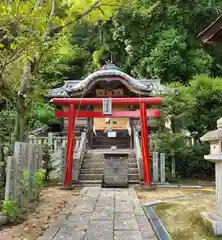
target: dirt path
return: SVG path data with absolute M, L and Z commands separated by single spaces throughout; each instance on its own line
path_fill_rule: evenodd
M 42 235 L 45 230 L 49 227 L 49 225 L 56 221 L 58 215 L 62 213 L 65 209 L 65 208 L 69 201 L 73 200 L 79 196 L 79 190 L 67 191 L 63 191 L 56 187 L 51 187 L 41 190 L 40 201 L 37 207 L 34 212 L 29 214 L 28 219 L 22 223 L 18 225 L 6 228 L 0 229 L 0 240 L 35 240 Z

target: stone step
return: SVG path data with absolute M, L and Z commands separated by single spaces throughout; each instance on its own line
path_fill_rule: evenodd
M 104 168 L 91 168 L 87 169 L 81 169 L 80 172 L 82 174 L 104 174 Z
M 103 178 L 103 174 L 79 174 L 79 180 L 102 180 Z
M 83 162 L 84 163 L 103 163 L 104 161 L 104 159 L 100 158 L 87 158 L 85 159 L 84 157 Z
M 101 185 L 102 184 L 102 180 L 79 180 L 78 183 L 82 185 Z M 132 184 L 138 184 L 139 182 L 139 180 L 129 180 L 129 183 Z
M 129 158 L 128 161 L 128 163 L 136 163 L 137 165 L 137 160 L 134 158 Z
M 94 144 L 98 144 L 103 143 L 104 145 L 104 143 L 108 145 L 109 144 L 117 144 L 115 145 L 122 144 L 130 144 L 130 143 L 127 139 L 117 140 L 102 139 L 100 140 L 93 140 L 92 144 L 93 143 Z
M 100 159 L 104 158 L 104 155 L 102 154 L 89 154 L 91 155 L 86 155 L 85 154 L 84 159 L 89 159 L 93 158 L 94 159 L 98 159 L 96 158 Z
M 83 163 L 103 163 L 104 161 L 104 157 L 95 157 L 93 158 L 85 158 L 83 159 Z M 137 163 L 137 160 L 134 158 L 128 158 L 128 162 L 131 163 Z
M 104 151 L 106 152 L 110 152 L 108 151 L 112 152 L 113 150 L 112 151 L 110 147 L 106 149 L 98 149 L 94 150 L 96 149 L 91 149 L 87 151 L 86 155 L 95 155 L 93 154 L 99 155 L 103 155 Z M 134 154 L 135 157 L 135 154 L 134 150 L 133 150 L 129 148 L 125 149 L 120 151 L 122 152 L 123 151 L 127 153 Z M 115 151 L 119 151 L 117 150 L 119 149 L 115 150 Z
M 129 163 L 128 166 L 128 168 L 138 168 L 138 167 L 137 163 Z
M 99 149 L 97 148 L 104 149 L 111 148 L 111 145 L 92 145 L 92 149 Z M 117 149 L 128 149 L 129 147 L 129 145 L 121 145 L 123 146 L 120 145 L 119 144 Z
M 95 168 L 93 169 L 98 168 L 104 168 L 104 163 L 102 162 L 83 162 L 82 167 L 82 169 L 88 169 Z M 135 168 L 139 168 L 138 167 L 137 163 L 129 163 L 128 166 L 129 169 Z
M 126 146 L 126 148 L 129 148 L 130 144 L 125 141 L 121 142 L 108 142 L 102 141 L 100 142 L 93 142 L 92 145 L 95 146 L 108 146 L 109 149 L 111 145 L 112 146 L 117 146 L 118 149 L 120 146 Z
M 90 185 L 88 184 L 93 185 L 97 185 L 97 184 L 101 185 L 102 184 L 102 180 L 79 180 L 78 183 L 83 185 L 87 185 L 85 184 Z
M 115 142 L 130 141 L 130 137 L 120 137 L 112 138 L 101 136 L 96 136 L 98 137 L 93 137 L 93 141 L 106 141 Z
M 131 180 L 138 180 L 139 182 L 139 175 L 137 174 L 128 174 L 128 179 Z
M 82 168 L 82 169 L 86 169 L 97 168 L 104 168 L 104 164 L 102 163 L 84 163 L 83 161 Z
M 139 172 L 138 173 L 138 168 L 129 168 L 128 171 L 129 174 L 138 174 Z
M 95 155 L 93 156 L 84 156 L 84 159 L 82 160 L 90 160 L 88 161 L 93 160 L 98 160 L 96 159 L 100 160 L 104 160 L 104 155 L 99 156 L 101 155 Z M 128 159 L 129 162 L 133 162 L 131 161 L 137 162 L 136 158 L 133 156 L 129 156 Z
M 103 178 L 103 174 L 86 174 L 80 173 L 79 178 L 79 180 L 102 180 Z M 128 178 L 131 182 L 131 180 L 137 180 L 138 182 L 139 178 L 139 175 L 137 174 L 128 174 Z
M 139 180 L 129 180 L 129 184 L 139 184 L 140 183 Z

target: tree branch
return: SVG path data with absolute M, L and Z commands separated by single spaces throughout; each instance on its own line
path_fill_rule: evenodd
M 55 12 L 55 0 L 52 0 L 51 10 L 50 12 L 48 21 L 46 29 L 44 34 L 43 41 L 45 41 L 50 34 L 52 26 L 52 17 L 54 16 Z
M 5 69 L 6 69 L 7 64 L 8 60 L 7 56 L 8 56 L 7 52 L 7 48 L 6 51 L 4 63 L 2 63 L 2 68 L 0 73 L 0 77 L 2 77 Z
M 42 55 L 45 53 L 41 53 L 40 55 L 37 53 L 34 58 L 32 62 L 30 61 L 28 61 L 25 65 L 23 69 L 23 73 L 20 79 L 20 85 L 18 94 L 21 95 L 22 95 L 26 94 L 27 88 L 28 88 L 30 79 L 32 74 L 36 71 L 37 65 L 42 58 Z M 52 0 L 51 10 L 49 16 L 48 22 L 47 25 L 43 38 L 43 42 L 46 40 L 49 35 L 51 30 L 52 18 L 54 16 L 55 10 L 55 1 L 57 0 Z
M 76 17 L 75 20 L 78 21 L 80 20 L 89 14 L 94 10 L 98 8 L 101 8 L 103 6 L 121 6 L 117 4 L 116 5 L 114 4 L 104 4 L 106 3 L 102 4 L 101 3 L 100 4 L 101 0 L 96 0 L 90 7 L 81 14 Z M 63 28 L 68 26 L 74 23 L 74 21 L 69 21 L 64 24 L 64 26 L 61 26 L 53 28 L 51 32 L 51 35 L 55 35 L 53 34 L 60 32 Z

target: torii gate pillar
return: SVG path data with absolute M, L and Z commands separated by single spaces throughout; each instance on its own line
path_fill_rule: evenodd
M 147 117 L 146 104 L 144 103 L 140 103 L 140 112 L 141 130 L 142 148 L 143 167 L 144 171 L 144 185 L 150 187 L 152 184 L 152 178 L 151 171 L 150 158 L 149 145 L 148 130 Z
M 75 141 L 75 108 L 74 104 L 70 104 L 69 113 L 68 132 L 67 140 L 66 159 L 66 163 L 67 165 L 65 169 L 64 183 L 64 187 L 67 188 L 71 188 L 72 186 L 72 168 L 73 158 L 75 146 L 74 147 Z

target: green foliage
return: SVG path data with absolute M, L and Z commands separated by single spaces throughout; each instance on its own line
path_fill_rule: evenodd
M 177 174 L 183 177 L 196 177 L 198 176 L 203 178 L 208 177 L 213 175 L 213 168 L 212 164 L 204 160 L 203 156 L 210 152 L 208 144 L 202 144 L 199 139 L 208 131 L 216 129 L 216 122 L 222 115 L 222 102 L 221 98 L 222 84 L 222 78 L 211 78 L 205 75 L 201 75 L 195 77 L 188 82 L 187 87 L 180 84 L 171 85 L 172 88 L 165 92 L 164 96 L 165 100 L 161 110 L 163 118 L 171 116 L 171 127 L 172 133 L 158 131 L 154 134 L 151 139 L 157 151 L 163 151 L 175 155 Z M 180 131 L 182 127 L 189 131 L 198 144 L 193 146 L 187 145 L 186 138 L 175 130 L 176 129 Z M 174 125 L 179 120 L 179 126 L 177 129 Z
M 176 172 L 177 176 L 179 176 L 183 178 L 203 179 L 212 178 L 214 175 L 214 164 L 213 164 L 208 161 L 204 160 L 203 156 L 209 154 L 209 146 L 206 144 L 203 145 L 199 144 L 201 145 L 189 146 L 190 147 L 186 149 L 186 152 L 177 153 L 176 156 Z
M 0 39 L 0 95 L 6 99 L 12 104 L 16 111 L 16 117 L 14 135 L 16 141 L 27 141 L 28 137 L 29 120 L 28 118 L 32 104 L 38 98 L 47 92 L 50 87 L 62 82 L 63 78 L 61 72 L 70 71 L 72 68 L 70 61 L 76 52 L 73 48 L 69 46 L 68 41 L 70 34 L 70 26 L 74 26 L 77 22 L 84 18 L 88 22 L 93 23 L 99 21 L 105 21 L 111 17 L 117 8 L 122 7 L 125 1 L 118 1 L 114 0 L 106 1 L 81 0 L 77 1 L 70 0 L 56 1 L 44 1 L 41 3 L 38 1 L 5 1 L 0 3 L 0 24 L 1 28 Z M 55 82 L 53 83 L 48 80 L 47 75 L 54 77 Z M 63 63 L 68 60 L 69 66 Z M 43 115 L 44 121 L 49 121 Z
M 208 131 L 216 128 L 216 122 L 222 115 L 222 101 L 221 97 L 222 85 L 222 78 L 210 78 L 206 76 L 198 76 L 189 82 L 187 89 L 187 96 L 193 96 L 194 100 L 187 101 L 187 104 L 191 106 L 190 111 L 187 112 L 186 123 L 185 122 L 187 129 L 191 132 L 197 132 L 199 137 L 200 137 Z
M 1 211 L 3 212 L 7 215 L 8 219 L 9 222 L 13 222 L 17 219 L 19 215 L 19 211 L 17 202 L 15 201 L 6 200 L 4 201 L 3 202 L 3 206 L 2 204 Z
M 157 1 L 153 0 L 139 1 L 134 0 L 132 8 L 120 8 L 113 16 L 111 20 L 97 26 L 86 26 L 73 29 L 73 37 L 72 42 L 79 46 L 84 46 L 84 51 L 89 51 L 85 56 L 85 72 L 93 63 L 93 58 L 88 58 L 92 53 L 103 47 L 105 51 L 101 59 L 104 64 L 104 59 L 111 60 L 125 71 L 137 77 L 157 77 L 166 82 L 180 81 L 185 84 L 193 76 L 199 74 L 206 74 L 221 75 L 222 73 L 220 64 L 221 56 L 215 48 L 204 46 L 197 40 L 197 34 L 201 31 L 217 17 L 222 8 L 218 1 L 196 0 L 185 4 L 183 0 L 171 1 Z M 86 37 L 83 44 L 81 38 L 76 38 L 76 35 Z
M 45 124 L 49 124 L 53 122 L 55 118 L 55 109 L 48 104 L 49 103 L 39 102 L 34 102 L 32 105 L 32 109 L 29 118 L 30 119 L 29 122 L 30 128 L 33 129 L 40 127 Z
M 20 202 L 23 197 L 28 198 L 28 201 L 36 200 L 38 197 L 39 193 L 41 189 L 44 185 L 44 181 L 45 171 L 42 169 L 38 169 L 38 171 L 34 173 L 31 173 L 27 171 L 24 171 L 22 180 L 20 180 L 20 184 L 18 187 L 19 190 L 17 198 L 17 203 L 20 208 Z
M 0 110 L 0 146 L 6 146 L 10 147 L 10 143 L 12 142 L 11 136 L 11 132 L 13 131 L 15 116 L 14 109 L 10 104 L 6 105 L 4 109 Z
M 22 211 L 21 207 L 19 204 L 21 198 L 29 198 L 28 201 L 36 200 L 36 197 L 38 197 L 39 191 L 43 188 L 44 182 L 45 172 L 43 169 L 39 169 L 36 173 L 32 174 L 31 175 L 28 171 L 24 171 L 23 176 L 23 180 L 20 181 L 19 190 L 19 192 L 16 200 L 12 201 L 13 200 L 4 200 L 0 210 L 6 214 L 9 222 L 12 223 L 16 221 L 20 215 Z M 31 198 L 29 194 L 31 190 L 31 194 Z M 29 206 L 21 206 L 26 208 Z
M 222 82 L 222 78 L 211 78 L 205 75 L 201 75 L 195 77 L 189 81 L 186 87 L 182 86 L 174 85 L 175 89 L 166 92 L 165 96 L 166 99 L 162 108 L 163 116 L 167 116 L 170 115 L 181 121 L 181 125 L 188 130 L 191 134 L 196 133 L 198 138 L 204 135 L 207 131 L 212 130 L 216 128 L 216 121 L 221 117 L 222 113 L 222 102 L 221 98 Z
M 101 68 L 100 61 L 100 59 L 103 53 L 104 53 L 104 49 L 102 46 L 102 48 L 96 51 L 94 51 L 93 56 L 93 62 L 96 68 Z
M 53 163 L 50 152 L 51 148 L 46 145 L 45 144 L 43 151 L 43 168 L 45 172 L 45 173 L 44 177 L 45 181 L 49 181 L 50 179 L 50 173 L 55 170 L 56 170 L 56 169 Z
M 182 151 L 186 152 L 187 144 L 187 140 L 183 133 L 177 133 L 173 134 L 169 132 L 158 132 L 151 135 L 151 145 L 153 148 L 152 150 L 159 152 L 163 152 L 171 154 L 181 153 Z
M 45 174 L 45 170 L 43 169 L 39 169 L 34 175 L 34 188 L 37 190 L 35 191 L 39 191 L 42 187 L 43 189 L 44 184 Z
M 181 33 L 176 29 L 173 28 L 168 30 L 163 31 L 158 38 L 155 48 L 151 50 L 150 55 L 147 60 L 147 71 L 151 73 L 152 76 L 156 76 L 165 81 L 181 81 L 186 83 L 187 79 L 188 79 L 194 75 L 203 73 L 205 74 L 210 73 L 210 69 L 212 62 L 212 58 L 201 49 L 193 49 L 188 45 L 187 40 L 187 33 Z

